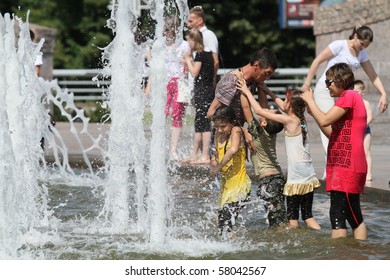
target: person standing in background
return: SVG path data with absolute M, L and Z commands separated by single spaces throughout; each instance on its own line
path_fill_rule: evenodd
M 202 6 L 196 6 L 191 8 L 189 12 L 188 23 L 188 29 L 196 28 L 202 33 L 204 46 L 205 51 L 211 51 L 213 56 L 214 66 L 213 88 L 215 88 L 217 81 L 217 74 L 219 67 L 219 59 L 218 57 L 219 53 L 218 40 L 214 32 L 208 29 L 205 24 L 205 15 Z
M 34 63 L 35 67 L 35 71 L 38 77 L 41 75 L 41 65 L 43 64 L 43 60 L 42 53 L 40 53 L 36 55 L 36 58 Z M 35 34 L 30 28 L 30 37 L 32 42 L 35 43 Z
M 190 52 L 185 57 L 185 63 L 189 71 L 194 78 L 194 95 L 193 97 L 195 109 L 195 133 L 193 145 L 193 152 L 189 159 L 182 161 L 183 163 L 198 164 L 210 164 L 210 154 L 211 124 L 211 120 L 207 118 L 207 113 L 210 105 L 214 98 L 213 81 L 213 61 L 212 52 L 204 50 L 202 36 L 201 32 L 194 28 L 190 30 L 186 38 L 192 50 L 195 54 L 194 60 Z M 200 158 L 197 158 L 198 149 L 202 151 Z
M 167 91 L 166 95 L 167 97 L 164 113 L 168 117 L 171 111 L 172 124 L 171 133 L 171 142 L 169 156 L 169 160 L 178 160 L 179 158 L 177 152 L 178 148 L 178 144 L 183 123 L 183 118 L 185 114 L 187 103 L 177 102 L 178 92 L 178 80 L 185 70 L 184 57 L 186 53 L 190 52 L 189 43 L 182 39 L 181 42 L 176 42 L 178 29 L 180 25 L 180 19 L 176 16 L 170 16 L 166 18 L 164 28 L 164 36 L 166 40 L 166 44 L 167 50 L 165 59 L 166 73 L 168 77 Z
M 372 181 L 372 160 L 370 147 L 371 145 L 371 130 L 370 125 L 369 125 L 373 118 L 371 105 L 370 105 L 369 101 L 365 100 L 364 97 L 365 93 L 366 93 L 365 89 L 365 85 L 363 81 L 361 80 L 355 80 L 354 85 L 354 90 L 358 92 L 361 96 L 362 95 L 367 114 L 367 127 L 365 132 L 364 141 L 364 148 L 366 157 L 367 165 L 367 176 L 366 181 Z

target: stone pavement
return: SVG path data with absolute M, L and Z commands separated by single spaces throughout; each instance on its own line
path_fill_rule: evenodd
M 390 177 L 390 166 L 389 162 L 390 154 L 390 127 L 388 123 L 389 118 L 377 118 L 371 126 L 373 133 L 372 147 L 371 148 L 373 163 L 373 181 L 369 183 L 369 188 L 385 191 L 385 195 L 390 198 L 390 189 L 389 185 Z M 314 165 L 318 178 L 321 179 L 323 174 L 325 163 L 325 158 L 317 127 L 315 123 L 308 118 L 308 125 L 310 136 L 310 148 Z M 82 151 L 76 139 L 72 134 L 68 123 L 57 123 L 56 127 L 61 135 L 68 150 L 69 161 L 74 164 L 82 165 Z M 192 125 L 188 124 L 183 126 L 182 135 L 180 141 L 180 151 L 183 157 L 190 153 L 193 134 L 193 130 Z M 277 146 L 278 158 L 283 169 L 286 169 L 287 160 L 285 150 L 283 133 L 278 136 Z M 109 125 L 102 125 L 92 123 L 88 125 L 88 131 L 91 136 L 96 137 L 100 134 L 107 136 Z M 102 160 L 101 150 L 94 148 L 87 152 L 88 158 L 97 165 L 101 164 Z M 80 133 L 80 139 L 83 144 L 85 149 L 91 146 L 93 142 L 86 133 Z M 52 151 L 49 146 L 45 152 L 48 161 L 52 160 Z M 81 123 L 75 123 L 75 127 L 77 131 L 81 131 Z M 104 140 L 101 140 L 99 145 L 105 150 L 105 145 Z M 150 137 L 150 129 L 146 127 L 146 136 Z M 169 139 L 169 129 L 167 129 L 167 136 Z M 249 170 L 252 163 L 248 163 Z

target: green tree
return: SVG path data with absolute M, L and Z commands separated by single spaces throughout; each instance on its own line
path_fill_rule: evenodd
M 197 5 L 201 5 L 205 11 L 206 17 L 206 25 L 215 32 L 218 38 L 220 46 L 220 50 L 223 63 L 222 67 L 237 67 L 247 62 L 253 52 L 262 47 L 269 47 L 276 53 L 279 61 L 279 67 L 308 67 L 315 55 L 315 40 L 312 29 L 280 29 L 278 19 L 278 0 L 251 0 L 239 1 L 189 0 L 188 4 L 190 8 Z
M 106 22 L 109 17 L 110 12 L 107 7 L 111 0 L 27 0 L 19 1 L 19 6 L 13 5 L 10 9 L 11 11 L 25 20 L 28 9 L 30 12 L 29 22 L 57 29 L 55 52 L 54 57 L 54 68 L 94 68 L 99 67 L 101 52 L 100 48 L 107 46 L 113 37 L 111 30 L 106 27 Z
M 237 67 L 247 62 L 254 51 L 265 46 L 275 51 L 279 61 L 279 67 L 308 67 L 315 56 L 315 41 L 312 29 L 279 29 L 278 18 L 278 0 L 247 0 L 243 1 L 215 0 L 187 0 L 189 6 L 202 5 L 206 14 L 206 23 L 209 28 L 214 31 L 219 39 L 222 67 L 229 68 Z M 11 0 L 1 0 L 0 7 L 0 13 L 11 12 L 25 19 L 28 10 L 30 10 L 29 22 L 57 29 L 54 63 L 54 68 L 100 68 L 101 49 L 111 42 L 114 35 L 111 29 L 107 28 L 106 23 L 110 16 L 110 11 L 108 7 L 110 0 Z M 144 11 L 140 20 L 139 27 L 149 36 L 153 36 L 154 28 L 154 23 L 151 19 L 149 13 Z

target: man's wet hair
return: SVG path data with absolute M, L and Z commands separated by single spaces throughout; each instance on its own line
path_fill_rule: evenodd
M 261 64 L 261 68 L 265 68 L 270 67 L 276 70 L 278 66 L 278 62 L 275 53 L 270 49 L 266 47 L 263 47 L 263 48 L 255 52 L 249 62 L 251 66 L 252 65 L 257 61 Z

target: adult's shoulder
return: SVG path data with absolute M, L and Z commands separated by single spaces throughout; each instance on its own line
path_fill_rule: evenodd
M 221 77 L 220 81 L 225 80 L 223 81 L 230 80 L 236 80 L 237 78 L 235 74 L 234 74 L 237 69 L 233 69 L 235 70 L 231 70 L 229 71 Z
M 337 100 L 335 104 L 347 104 L 351 105 L 347 107 L 353 107 L 352 104 L 360 103 L 363 104 L 363 99 L 361 95 L 357 92 L 356 91 L 351 89 L 348 89 L 344 91 Z
M 205 47 L 206 47 L 215 53 L 218 53 L 218 40 L 214 32 L 210 30 L 205 26 L 203 26 L 200 30 L 200 31 L 202 34 Z
M 207 37 L 212 39 L 218 41 L 217 37 L 213 31 L 209 29 L 205 28 L 207 29 L 204 29 L 202 32 L 201 30 L 203 37 Z
M 331 50 L 337 48 L 341 48 L 347 46 L 348 46 L 348 44 L 347 40 L 343 39 L 339 40 L 335 40 L 331 42 L 328 46 Z

